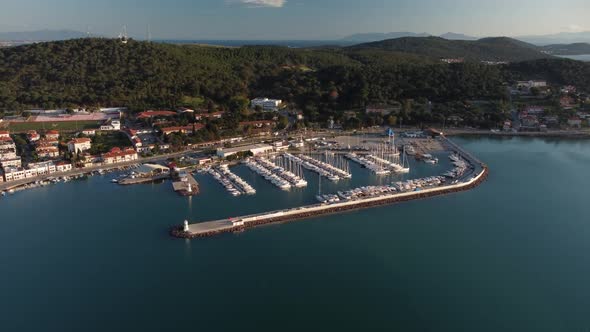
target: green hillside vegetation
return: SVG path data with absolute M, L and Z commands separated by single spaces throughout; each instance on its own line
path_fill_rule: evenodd
M 533 60 L 551 57 L 543 53 L 536 46 L 513 39 L 505 37 L 486 38 L 475 41 L 457 40 L 449 40 L 438 37 L 429 37 L 423 38 L 407 37 L 362 44 L 350 47 L 352 49 L 376 49 L 421 55 L 436 58 L 463 58 L 468 61 L 507 61 L 509 62 Z
M 468 100 L 485 100 L 496 103 L 509 99 L 505 83 L 520 79 L 541 78 L 557 84 L 573 84 L 584 90 L 590 90 L 590 64 L 553 58 L 514 63 L 507 66 L 488 66 L 475 61 L 450 65 L 440 62 L 437 55 L 408 53 L 385 47 L 373 47 L 292 49 L 284 47 L 257 46 L 237 48 L 206 47 L 194 45 L 177 45 L 131 41 L 127 45 L 111 39 L 79 39 L 60 42 L 43 43 L 0 50 L 0 111 L 18 111 L 32 108 L 125 106 L 134 111 L 159 108 L 172 109 L 183 106 L 230 111 L 232 124 L 245 117 L 250 98 L 265 96 L 282 99 L 291 107 L 302 110 L 307 122 L 326 121 L 330 116 L 340 121 L 347 110 L 361 110 L 371 104 L 390 104 L 414 100 L 398 117 L 406 123 L 427 121 L 440 117 L 435 112 L 453 114 L 465 112 L 461 105 Z M 476 47 L 462 47 L 482 56 L 488 51 L 496 56 L 511 53 L 513 49 L 525 49 L 537 56 L 538 51 L 528 50 L 527 44 L 497 39 L 479 40 Z M 433 37 L 382 42 L 386 44 L 409 43 L 428 43 L 434 53 L 450 52 L 455 42 Z M 432 111 L 425 107 L 429 100 L 437 105 Z M 474 112 L 473 119 L 486 118 Z M 499 117 L 497 113 L 487 119 Z M 461 45 L 472 43 L 460 41 Z

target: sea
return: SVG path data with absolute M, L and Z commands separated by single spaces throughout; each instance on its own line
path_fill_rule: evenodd
M 586 54 L 582 55 L 560 55 L 560 57 L 586 62 L 590 62 L 590 54 Z
M 114 173 L 18 192 L 0 199 L 0 331 L 481 331 L 588 331 L 590 327 L 590 223 L 588 200 L 590 196 L 590 140 L 466 137 L 453 139 L 490 166 L 489 180 L 471 191 L 375 208 L 268 226 L 205 239 L 183 240 L 170 237 L 167 230 L 185 219 L 195 222 L 311 203 L 320 186 L 316 175 L 306 172 L 309 188 L 284 193 L 241 165 L 231 169 L 258 189 L 257 196 L 232 198 L 209 174 L 197 175 L 203 193 L 190 199 L 173 193 L 170 182 L 123 187 L 109 182 L 118 174 Z M 352 163 L 353 179 L 336 184 L 322 180 L 322 192 L 326 192 L 367 184 L 391 183 L 396 177 L 379 178 Z M 437 154 L 441 162 L 435 165 L 413 162 L 410 177 L 438 174 L 451 167 L 445 154 Z

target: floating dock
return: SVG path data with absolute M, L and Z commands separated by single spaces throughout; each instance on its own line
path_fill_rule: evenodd
M 323 203 L 250 215 L 205 222 L 190 224 L 186 220 L 183 226 L 172 227 L 171 232 L 172 236 L 180 238 L 197 238 L 213 236 L 217 234 L 240 231 L 261 225 L 284 222 L 353 210 L 361 209 L 436 196 L 469 190 L 479 185 L 488 177 L 488 167 L 452 142 L 447 141 L 452 149 L 469 163 L 471 167 L 469 172 L 467 172 L 451 184 L 426 189 L 418 191 L 395 193 L 387 193 L 378 196 L 328 204 Z

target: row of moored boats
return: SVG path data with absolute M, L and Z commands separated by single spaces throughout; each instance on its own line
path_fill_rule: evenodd
M 321 161 L 306 155 L 301 154 L 296 156 L 285 152 L 284 157 L 287 159 L 299 164 L 305 168 L 316 173 L 330 180 L 331 181 L 336 182 L 342 179 L 350 179 L 352 176 L 348 168 L 348 164 L 341 160 L 337 160 L 335 157 L 333 162 L 340 164 L 340 168 L 333 165 L 327 162 Z
M 252 195 L 256 194 L 256 190 L 244 180 L 230 171 L 228 165 L 222 165 L 217 167 L 208 169 L 208 173 L 211 175 L 221 184 L 225 187 L 228 192 L 233 196 L 239 196 L 243 194 Z

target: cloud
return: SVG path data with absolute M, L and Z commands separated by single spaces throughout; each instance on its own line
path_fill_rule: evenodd
M 262 7 L 280 8 L 284 6 L 285 5 L 287 1 L 285 0 L 230 0 L 229 3 L 238 4 L 253 8 Z
M 582 26 L 575 24 L 571 24 L 566 28 L 570 31 L 575 32 L 579 32 L 585 30 Z

